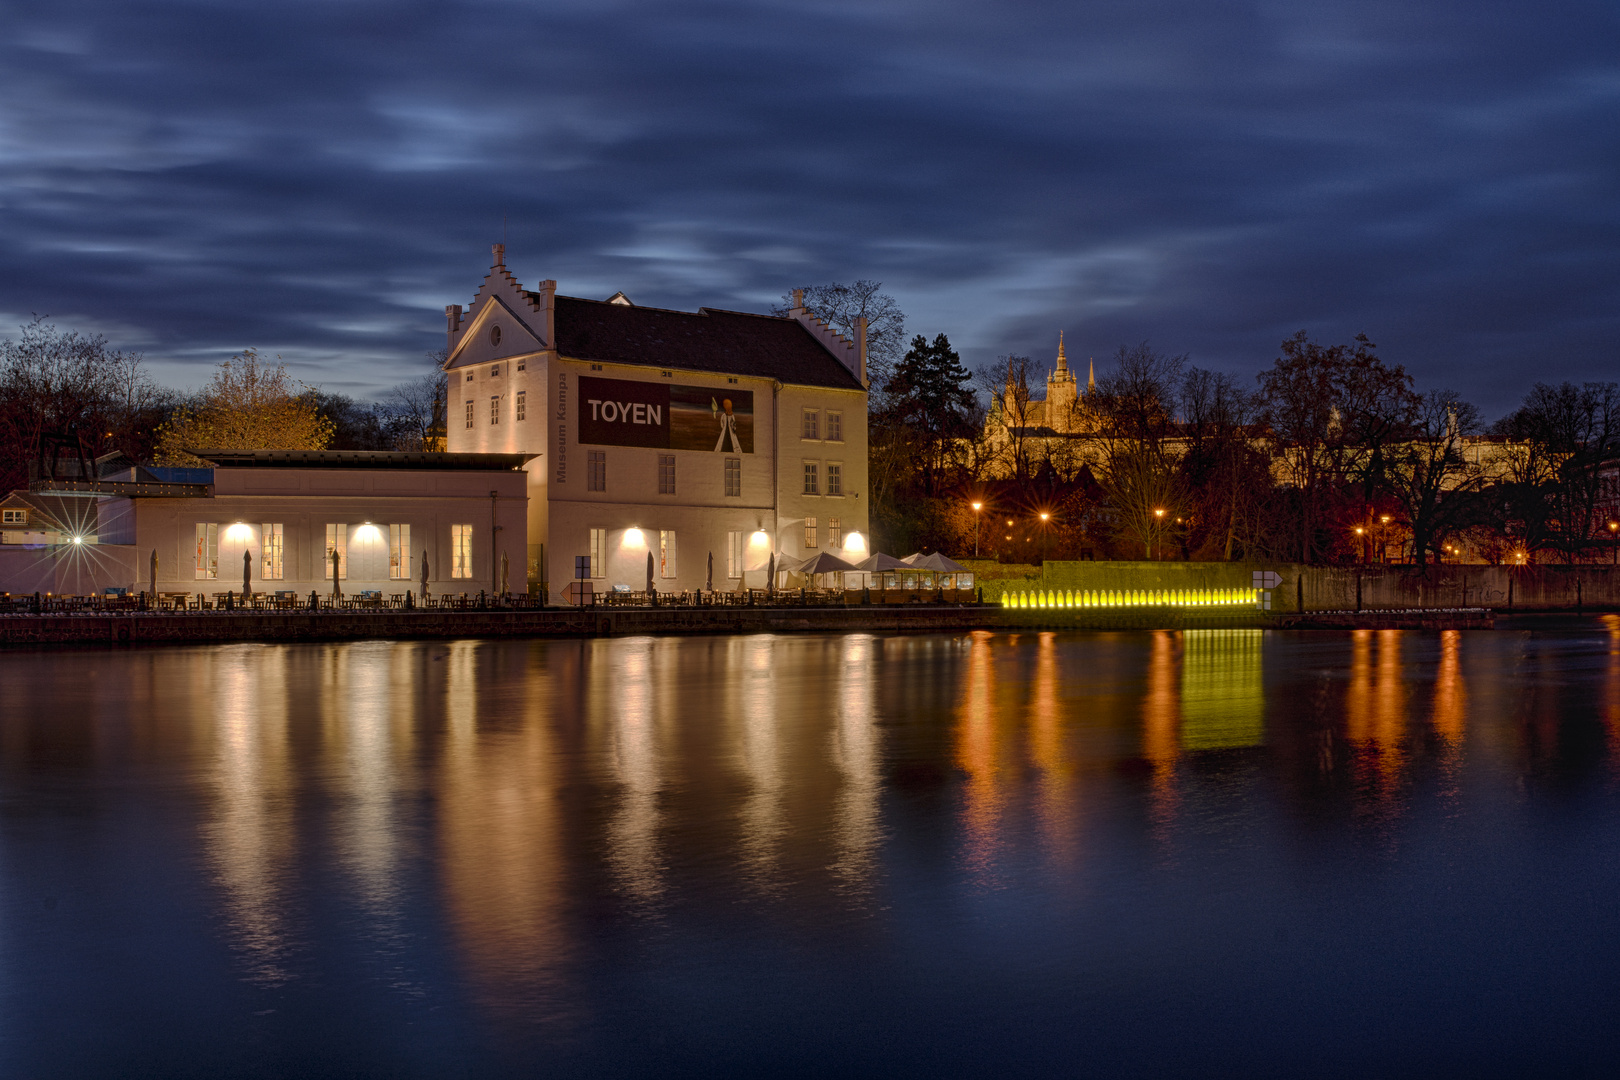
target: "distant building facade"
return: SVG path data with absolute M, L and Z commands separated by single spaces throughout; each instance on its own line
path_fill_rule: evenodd
M 577 596 L 576 566 L 594 591 L 645 587 L 650 553 L 654 586 L 661 591 L 698 590 L 711 582 L 715 590 L 762 585 L 771 558 L 803 558 L 824 550 L 852 559 L 867 555 L 867 383 L 864 326 L 846 340 L 798 303 L 785 318 L 703 308 L 696 313 L 635 306 L 622 292 L 603 302 L 560 295 L 553 280 L 525 290 L 504 267 L 504 247 L 495 245 L 493 266 L 469 307 L 447 306 L 448 450 L 531 455 L 527 470 L 528 580 L 548 583 L 554 597 Z

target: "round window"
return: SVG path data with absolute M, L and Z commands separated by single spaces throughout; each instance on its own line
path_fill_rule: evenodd
M 499 325 L 492 325 L 489 336 L 491 345 L 498 346 L 501 340 L 501 329 Z

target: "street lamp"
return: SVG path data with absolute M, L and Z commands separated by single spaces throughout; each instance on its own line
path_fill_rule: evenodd
M 1610 521 L 1607 526 L 1611 533 L 1611 539 L 1612 561 L 1614 565 L 1620 566 L 1620 545 L 1620 526 L 1620 522 L 1614 521 Z
M 1163 508 L 1156 508 L 1154 512 L 1155 518 L 1155 525 L 1153 541 L 1153 548 L 1150 552 L 1151 556 L 1156 559 L 1162 558 L 1162 553 L 1160 539 L 1160 532 L 1165 512 Z
M 1044 563 L 1048 548 L 1047 527 L 1050 517 L 1050 513 L 1043 511 L 1038 514 L 1042 526 L 1041 528 L 1042 542 L 1041 546 L 1042 552 L 1042 563 Z
M 979 544 L 980 512 L 983 506 L 982 502 L 978 501 L 973 501 L 971 506 L 975 514 L 975 536 L 974 555 L 977 559 L 979 555 Z

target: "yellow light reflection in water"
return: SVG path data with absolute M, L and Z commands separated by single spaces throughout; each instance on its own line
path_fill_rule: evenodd
M 1180 641 L 1177 632 L 1157 631 L 1152 635 L 1142 710 L 1143 728 L 1143 757 L 1152 764 L 1152 801 L 1151 816 L 1161 842 L 1167 838 L 1165 831 L 1175 816 L 1177 797 L 1175 772 L 1179 749 L 1179 732 L 1181 721 L 1179 693 Z
M 654 640 L 648 639 L 592 642 L 590 683 L 593 711 L 607 716 L 611 734 L 613 769 L 619 788 L 618 804 L 607 828 L 607 861 L 621 889 L 636 901 L 651 902 L 664 890 L 663 869 L 659 854 L 659 795 L 662 787 L 652 680 Z
M 1038 635 L 1035 675 L 1027 710 L 1030 760 L 1038 772 L 1037 809 L 1044 837 L 1052 857 L 1071 865 L 1079 855 L 1080 809 L 1078 800 L 1072 797 L 1073 771 L 1066 752 L 1065 733 L 1059 689 L 1060 682 L 1056 633 L 1045 632 Z
M 560 814 L 554 794 L 557 783 L 544 669 L 533 659 L 523 693 L 503 698 L 480 681 L 480 644 L 464 641 L 429 648 L 449 650 L 444 669 L 447 722 L 439 783 L 440 872 L 461 959 L 483 1005 L 495 1013 L 541 1021 L 568 1007 L 557 974 L 569 940 L 561 916 L 564 889 Z
M 215 805 L 212 817 L 202 828 L 204 844 L 222 890 L 230 937 L 246 957 L 249 979 L 263 984 L 276 985 L 292 977 L 287 962 L 290 949 L 289 922 L 297 916 L 287 909 L 296 857 L 295 783 L 289 758 L 286 650 L 256 646 L 225 647 L 195 665 L 197 699 L 210 702 L 215 748 Z
M 1461 746 L 1466 724 L 1467 695 L 1461 670 L 1460 657 L 1462 634 L 1455 629 L 1440 632 L 1440 655 L 1437 667 L 1432 717 L 1432 722 L 1436 732 L 1450 745 Z
M 880 799 L 882 784 L 880 775 L 881 735 L 875 723 L 876 671 L 874 665 L 874 638 L 860 633 L 843 639 L 836 727 L 831 737 L 831 757 L 843 780 L 834 804 L 836 855 L 832 870 L 846 887 L 867 891 L 873 883 L 880 826 Z
M 1264 631 L 1257 629 L 1186 630 L 1183 635 L 1181 714 L 1181 746 L 1190 752 L 1260 745 L 1264 734 L 1264 698 L 1262 672 L 1262 647 Z
M 767 893 L 779 886 L 778 864 L 786 825 L 783 805 L 784 779 L 781 757 L 779 721 L 776 707 L 773 662 L 778 640 L 770 634 L 739 639 L 741 673 L 738 684 L 741 695 L 741 726 L 738 747 L 739 763 L 750 787 L 740 809 L 740 845 L 744 874 L 754 888 Z

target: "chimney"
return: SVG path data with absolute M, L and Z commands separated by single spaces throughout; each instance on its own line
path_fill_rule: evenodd
M 504 268 L 504 258 L 505 244 L 492 244 L 493 260 L 493 268 Z
M 447 331 L 452 334 L 460 332 L 461 320 L 463 310 L 460 305 L 446 305 L 445 312 L 447 319 Z
M 864 315 L 855 320 L 855 341 L 857 357 L 857 368 L 856 373 L 864 388 L 869 385 L 867 366 L 867 319 Z
M 539 314 L 540 332 L 543 337 L 543 346 L 547 348 L 556 348 L 555 323 L 555 309 L 556 281 L 551 278 L 538 282 L 536 291 L 537 295 L 536 307 Z
M 793 304 L 792 314 L 797 314 L 804 310 L 803 297 L 805 291 L 801 288 L 792 290 Z

